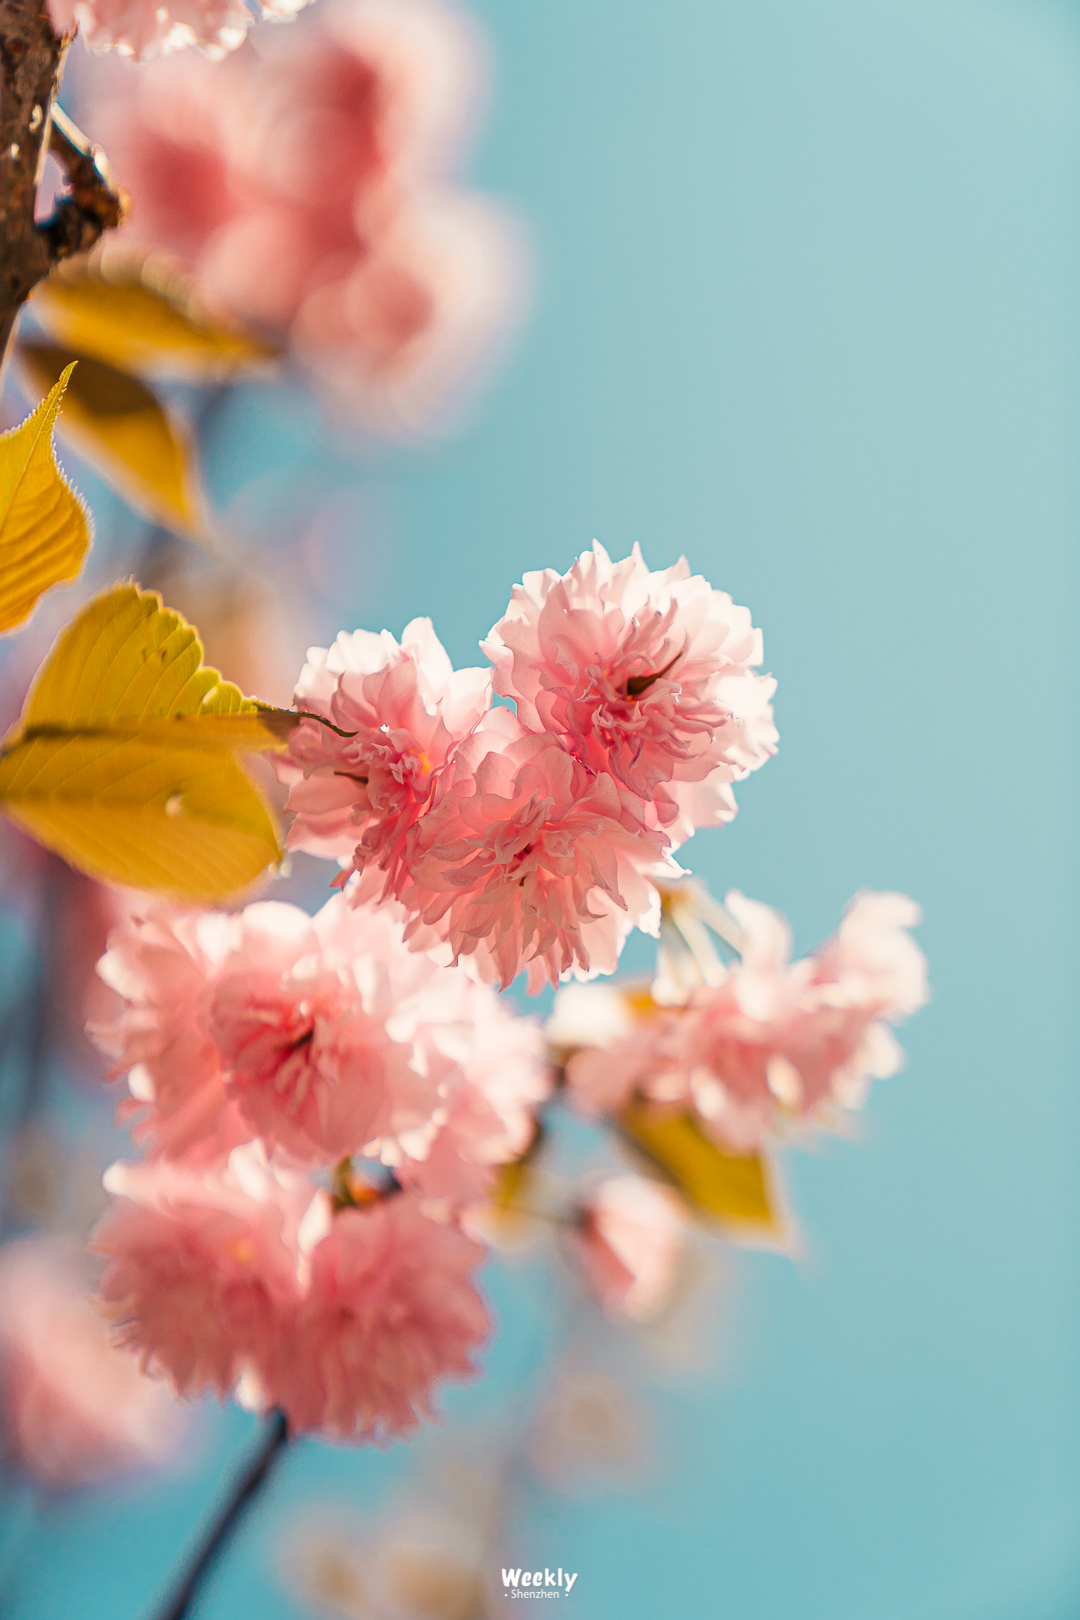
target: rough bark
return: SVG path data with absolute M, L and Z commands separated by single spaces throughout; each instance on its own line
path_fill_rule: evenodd
M 59 259 L 92 247 L 104 230 L 119 224 L 124 212 L 124 198 L 114 183 L 103 153 L 86 140 L 54 104 L 70 39 L 56 36 L 44 0 L 0 0 L 0 356 L 5 356 L 20 308 L 33 289 Z M 39 224 L 34 219 L 35 200 L 45 157 L 50 148 L 66 170 L 71 190 L 60 202 L 52 218 Z
M 37 188 L 50 137 L 52 101 L 59 87 L 67 41 L 56 36 L 43 0 L 0 0 L 0 353 L 4 353 L 22 303 L 51 267 L 50 245 L 34 223 L 34 207 Z

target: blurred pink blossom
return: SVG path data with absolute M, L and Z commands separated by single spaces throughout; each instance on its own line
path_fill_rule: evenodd
M 431 1040 L 460 1069 L 461 1081 L 449 1092 L 444 1121 L 422 1160 L 402 1160 L 398 1177 L 429 1200 L 442 1201 L 452 1207 L 476 1203 L 492 1190 L 498 1167 L 519 1158 L 528 1148 L 537 1129 L 536 1110 L 550 1093 L 552 1080 L 539 1020 L 518 1016 L 490 986 L 472 981 L 461 971 L 456 995 L 460 996 L 459 1017 L 428 1025 Z
M 582 1211 L 574 1241 L 578 1260 L 595 1295 L 610 1314 L 639 1322 L 650 1321 L 661 1312 L 671 1296 L 685 1243 L 685 1224 L 676 1195 L 668 1189 L 635 1174 L 606 1179 L 593 1192 Z
M 450 173 L 476 93 L 479 51 L 474 28 L 445 0 L 322 0 L 287 29 L 260 29 L 224 63 L 215 66 L 191 53 L 150 64 L 136 73 L 110 62 L 85 75 L 82 116 L 132 196 L 131 216 L 119 240 L 176 255 L 194 273 L 195 291 L 213 312 L 283 343 L 337 401 L 376 430 L 407 434 L 439 421 L 513 319 L 519 299 L 519 253 L 511 225 L 493 204 L 454 185 Z
M 294 696 L 297 708 L 323 717 L 348 736 L 343 737 L 314 720 L 303 720 L 291 733 L 288 751 L 274 758 L 279 778 L 291 786 L 287 808 L 295 813 L 287 845 L 386 873 L 390 890 L 401 888 L 406 836 L 419 817 L 456 745 L 473 730 L 491 703 L 491 672 L 478 668 L 455 672 L 428 619 L 416 619 L 406 626 L 400 646 L 387 631 L 341 633 L 330 649 L 311 648 Z
M 402 1193 L 364 1209 L 343 1209 L 313 1253 L 311 1279 L 268 1400 L 284 1409 L 294 1427 L 342 1439 L 383 1438 L 410 1432 L 422 1417 L 431 1415 L 430 1392 L 437 1378 L 470 1376 L 475 1370 L 472 1358 L 490 1333 L 490 1319 L 469 1275 L 485 1251 L 455 1227 L 425 1218 L 414 1195 Z
M 210 1392 L 225 1399 L 245 1376 L 269 1388 L 286 1349 L 282 1328 L 293 1319 L 310 1276 L 310 1249 L 329 1226 L 331 1202 L 297 1175 L 270 1169 L 256 1147 L 236 1149 L 223 1169 L 199 1170 L 161 1160 L 112 1166 L 104 1181 L 115 1202 L 96 1230 L 91 1248 L 107 1258 L 97 1289 L 105 1310 L 116 1325 L 116 1341 L 138 1352 L 143 1370 L 168 1377 L 178 1395 L 192 1396 Z
M 616 1114 L 639 1092 L 658 1100 L 685 1101 L 687 1093 L 683 1069 L 685 1009 L 657 1005 L 648 994 L 635 994 L 619 984 L 571 985 L 559 991 L 546 1031 L 550 1043 L 563 1054 L 571 1099 L 581 1111 L 591 1116 Z
M 571 972 L 583 977 L 614 970 L 626 936 L 634 926 L 655 934 L 659 921 L 659 899 L 649 875 L 663 856 L 666 839 L 646 826 L 639 801 L 609 775 L 595 775 L 553 738 L 529 733 L 508 709 L 493 709 L 468 739 L 460 744 L 410 847 L 409 876 L 399 896 L 409 911 L 448 940 L 455 956 L 471 956 L 482 979 L 507 985 L 525 969 L 530 991 Z
M 742 962 L 718 989 L 695 992 L 685 1030 L 684 1071 L 697 1110 L 714 1131 L 736 1149 L 757 1147 L 778 1108 L 791 1117 L 808 1117 L 826 1103 L 852 1108 L 862 1105 L 870 1079 L 890 1076 L 900 1068 L 904 1057 L 888 1026 L 922 1007 L 927 997 L 925 959 L 906 931 L 920 920 L 919 908 L 903 895 L 863 893 L 850 903 L 837 934 L 810 957 L 789 965 L 790 933 L 780 914 L 732 892 L 725 903 L 744 928 L 748 943 Z
M 790 964 L 790 931 L 780 914 L 733 891 L 725 903 L 746 934 L 742 960 L 732 965 L 719 985 L 693 990 L 685 1007 L 657 1010 L 628 1033 L 615 1033 L 605 1048 L 590 1046 L 568 1057 L 567 1074 L 573 1096 L 588 1111 L 618 1112 L 636 1091 L 661 1103 L 691 1103 L 709 1131 L 735 1152 L 752 1152 L 786 1119 L 827 1118 L 827 1109 L 860 1107 L 870 1080 L 897 1072 L 904 1058 L 888 1026 L 916 1011 L 927 999 L 925 959 L 906 931 L 920 919 L 919 909 L 903 895 L 865 893 L 850 903 L 837 934 L 810 957 Z
M 124 1000 L 122 1012 L 108 1023 L 90 1022 L 88 1032 L 99 1048 L 115 1060 L 109 1072 L 112 1079 L 127 1073 L 130 1097 L 118 1107 L 118 1116 L 130 1125 L 134 1139 L 167 1156 L 222 1156 L 245 1137 L 235 1108 L 229 1109 L 219 1053 L 200 1019 L 206 990 L 216 964 L 226 952 L 233 923 L 220 914 L 178 915 L 156 905 L 109 936 L 109 948 L 97 966 L 102 980 Z
M 287 0 L 253 0 L 251 7 L 243 0 L 158 0 L 47 0 L 53 25 L 58 34 L 71 34 L 76 28 L 93 51 L 115 50 L 120 56 L 142 61 L 159 54 L 168 54 L 198 45 L 207 57 L 218 59 L 239 46 L 257 17 L 290 18 L 298 7 Z
M 93 1247 L 107 1257 L 98 1292 L 122 1343 L 137 1351 L 145 1368 L 167 1376 L 179 1394 L 233 1394 L 260 1411 L 281 1407 L 293 1428 L 340 1438 L 379 1438 L 408 1431 L 428 1412 L 432 1384 L 442 1376 L 471 1374 L 471 1356 L 490 1331 L 487 1312 L 468 1275 L 485 1251 L 456 1228 L 427 1219 L 410 1193 L 333 1214 L 331 1199 L 292 1174 L 269 1166 L 256 1147 L 234 1151 L 225 1169 L 200 1173 L 162 1162 L 114 1166 L 106 1179 L 116 1205 L 98 1228 Z
M 163 1462 L 178 1442 L 184 1427 L 182 1415 L 165 1389 L 142 1375 L 136 1357 L 110 1344 L 107 1326 L 91 1304 L 80 1267 L 63 1240 L 37 1237 L 17 1240 L 0 1249 L 0 1394 L 8 1459 L 40 1483 L 52 1488 L 88 1485 L 135 1468 Z
M 749 612 L 690 572 L 685 558 L 664 571 L 650 572 L 636 544 L 631 556 L 616 565 L 596 542 L 563 577 L 550 570 L 527 574 L 522 585 L 515 586 L 508 611 L 482 645 L 496 666 L 495 690 L 516 701 L 518 716 L 530 731 L 552 733 L 592 771 L 608 774 L 647 805 L 652 819 L 678 844 L 696 828 L 729 821 L 736 811 L 730 784 L 765 762 L 776 748 L 770 700 L 776 681 L 754 671 L 763 658 L 761 633 L 752 627 Z

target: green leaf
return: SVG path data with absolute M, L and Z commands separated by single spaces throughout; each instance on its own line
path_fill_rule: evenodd
M 15 357 L 31 392 L 44 396 L 68 366 L 78 361 L 56 422 L 61 435 L 139 512 L 180 534 L 204 540 L 206 525 L 193 450 L 186 435 L 155 395 L 140 379 L 102 361 L 40 339 L 20 341 Z
M 211 904 L 246 890 L 281 854 L 278 833 L 265 802 L 233 754 L 278 747 L 297 717 L 251 700 L 204 663 L 198 633 L 177 614 L 163 608 L 158 594 L 122 583 L 92 600 L 61 634 L 31 688 L 21 721 L 0 748 L 0 809 L 42 843 L 94 877 L 186 901 Z
M 60 471 L 53 451 L 52 428 L 72 371 L 69 365 L 36 410 L 18 427 L 0 436 L 0 632 L 11 630 L 26 620 L 44 591 L 56 584 L 77 577 L 90 544 L 91 532 L 87 508 Z
M 723 1150 L 705 1134 L 695 1116 L 689 1111 L 675 1111 L 636 1097 L 619 1116 L 618 1124 L 625 1137 L 657 1167 L 695 1210 L 744 1235 L 783 1244 L 788 1236 L 788 1225 L 775 1183 L 775 1170 L 764 1154 L 736 1155 Z

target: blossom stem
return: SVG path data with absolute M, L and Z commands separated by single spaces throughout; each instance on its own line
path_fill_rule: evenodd
M 287 1418 L 283 1412 L 275 1411 L 271 1416 L 260 1445 L 245 1471 L 238 1478 L 227 1500 L 206 1534 L 176 1592 L 156 1614 L 155 1620 L 183 1620 L 204 1580 L 211 1571 L 246 1512 L 265 1484 L 289 1438 Z

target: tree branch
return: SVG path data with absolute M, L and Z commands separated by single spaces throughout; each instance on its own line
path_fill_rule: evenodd
M 128 200 L 117 184 L 106 155 L 101 147 L 91 143 L 59 107 L 53 105 L 49 151 L 65 168 L 71 189 L 70 195 L 61 200 L 55 213 L 40 229 L 49 243 L 53 262 L 76 253 L 89 252 L 106 229 L 116 228 L 123 220 Z
M 179 1587 L 159 1613 L 158 1620 L 185 1620 L 198 1591 L 252 1502 L 260 1492 L 290 1438 L 285 1414 L 276 1410 L 271 1416 L 258 1447 L 248 1466 L 236 1481 L 217 1517 L 208 1530 Z
M 37 228 L 33 217 L 36 194 L 50 135 L 52 101 L 59 87 L 68 41 L 56 36 L 43 0 L 0 0 L 0 344 L 5 351 L 22 303 L 51 267 L 49 245 Z
M 91 248 L 105 230 L 121 223 L 125 204 L 103 156 L 54 105 L 71 36 L 57 37 L 44 0 L 0 0 L 0 355 L 5 355 L 23 302 L 59 259 Z M 46 154 L 51 149 L 66 170 L 72 191 L 61 200 L 52 218 L 38 226 L 33 212 Z

